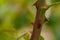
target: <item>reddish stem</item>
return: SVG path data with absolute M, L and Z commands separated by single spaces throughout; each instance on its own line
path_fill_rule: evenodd
M 32 35 L 30 39 L 31 40 L 39 40 L 40 35 L 42 26 L 42 24 L 45 20 L 45 13 L 44 15 L 45 11 L 43 10 L 45 10 L 44 6 L 46 6 L 45 1 L 46 0 L 38 0 L 34 5 L 36 6 L 37 10 L 35 21 L 33 26 L 33 30 Z M 40 4 L 40 2 L 41 2 L 41 3 Z

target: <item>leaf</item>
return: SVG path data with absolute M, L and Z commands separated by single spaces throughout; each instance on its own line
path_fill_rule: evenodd
M 23 36 L 25 40 L 29 40 L 29 36 L 26 34 Z
M 25 40 L 29 40 L 29 35 L 27 35 L 26 33 L 24 34 L 18 38 L 16 39 L 19 40 L 24 39 Z
M 41 35 L 39 39 L 40 40 L 44 40 L 44 39 Z

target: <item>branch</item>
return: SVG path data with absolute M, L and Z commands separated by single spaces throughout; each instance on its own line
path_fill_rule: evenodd
M 46 11 L 47 10 L 51 7 L 55 5 L 59 5 L 60 3 L 60 2 L 58 2 L 48 6 L 45 1 L 46 0 L 37 0 L 37 1 L 34 5 L 36 6 L 37 10 L 37 11 L 34 24 L 33 26 L 33 30 L 32 35 L 30 40 L 39 40 L 39 37 L 41 33 L 42 25 L 44 22 L 45 21 L 46 21 L 45 13 Z
M 54 3 L 48 6 L 46 9 L 47 10 L 51 7 L 56 5 L 60 5 L 60 2 L 55 2 L 57 3 Z
M 39 40 L 40 35 L 41 33 L 42 25 L 44 22 L 46 18 L 45 15 L 46 8 L 47 6 L 45 0 L 37 0 L 37 1 L 34 5 L 36 6 L 37 10 L 35 20 L 33 27 L 33 30 L 32 35 L 30 39 L 31 40 Z

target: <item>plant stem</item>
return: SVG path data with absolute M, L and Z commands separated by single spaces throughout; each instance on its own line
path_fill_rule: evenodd
M 48 7 L 47 6 L 45 2 L 45 0 L 37 0 L 37 1 L 34 5 L 36 6 L 37 10 L 35 20 L 33 27 L 33 30 L 32 35 L 30 39 L 31 40 L 39 40 L 42 27 L 43 22 L 44 24 L 45 18 L 45 12 L 46 8 L 44 7 Z
M 55 2 L 57 3 L 54 3 L 48 6 L 46 10 L 47 10 L 51 7 L 56 5 L 60 5 L 60 2 Z

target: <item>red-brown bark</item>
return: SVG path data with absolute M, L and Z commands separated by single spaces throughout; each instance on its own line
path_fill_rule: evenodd
M 42 23 L 46 20 L 45 16 L 44 12 L 45 14 L 45 8 L 46 10 L 45 6 L 46 6 L 45 0 L 37 0 L 37 2 L 33 5 L 35 5 L 37 9 L 36 14 L 35 21 L 33 26 L 33 30 L 32 35 L 30 39 L 31 40 L 39 40 L 40 35 L 42 26 Z

